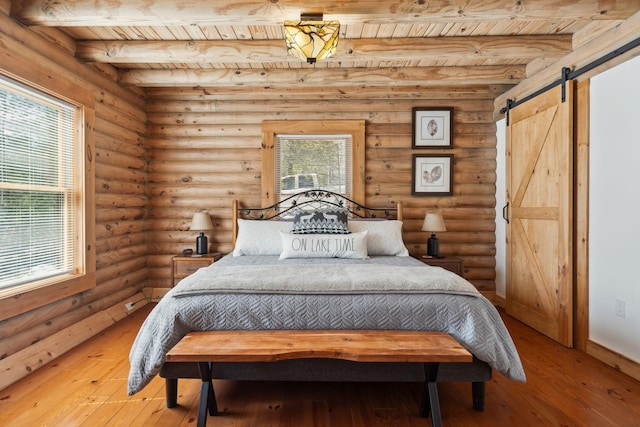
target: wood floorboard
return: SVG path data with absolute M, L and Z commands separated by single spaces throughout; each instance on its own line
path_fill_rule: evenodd
M 503 313 L 504 319 L 520 352 L 528 379 L 526 383 L 514 382 L 497 373 L 487 385 L 485 412 L 477 412 L 471 408 L 469 383 L 441 383 L 439 387 L 443 424 L 447 427 L 532 426 L 621 427 L 640 426 L 640 382 L 577 350 L 566 349 Z M 145 307 L 0 393 L 0 425 L 10 427 L 65 426 L 160 426 L 191 427 L 195 425 L 200 384 L 198 380 L 180 380 L 177 408 L 166 409 L 164 380 L 156 377 L 142 392 L 127 397 L 128 353 L 138 329 L 151 307 Z M 214 381 L 221 416 L 208 419 L 208 425 L 223 427 L 273 426 L 292 427 L 428 427 L 431 420 L 419 418 L 418 408 L 423 386 L 412 383 L 331 383 Z

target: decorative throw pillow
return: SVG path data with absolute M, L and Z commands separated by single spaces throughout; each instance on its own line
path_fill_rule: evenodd
M 364 259 L 368 258 L 367 251 L 367 230 L 359 233 L 352 233 L 348 235 L 330 234 L 310 234 L 306 235 L 281 232 L 282 244 L 282 252 L 279 259 L 294 258 L 343 258 Z
M 350 234 L 348 227 L 347 214 L 345 210 L 336 209 L 333 210 L 300 211 L 295 214 L 293 225 L 291 231 L 294 234 Z

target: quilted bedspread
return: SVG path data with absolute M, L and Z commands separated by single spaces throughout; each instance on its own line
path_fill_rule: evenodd
M 276 275 L 272 264 L 262 265 L 216 266 L 214 275 L 210 269 L 203 268 L 196 272 L 173 293 L 175 297 L 221 293 L 274 293 L 297 294 L 351 294 L 374 293 L 446 293 L 476 296 L 480 295 L 478 290 L 462 277 L 440 268 L 423 268 L 419 266 L 402 268 L 400 275 L 396 265 L 370 264 L 335 264 L 328 268 L 324 265 L 303 264 L 295 265 L 278 265 Z
M 295 259 L 277 260 L 278 257 L 250 256 L 235 257 L 228 255 L 219 261 L 184 279 L 163 297 L 144 322 L 131 348 L 128 390 L 130 395 L 139 391 L 157 375 L 165 360 L 165 355 L 183 336 L 192 331 L 245 329 L 249 330 L 278 329 L 392 329 L 444 331 L 450 334 L 479 359 L 513 380 L 525 381 L 525 374 L 515 346 L 499 314 L 491 302 L 479 294 L 450 294 L 443 291 L 419 293 L 414 290 L 406 293 L 402 292 L 323 293 L 316 288 L 310 293 L 273 293 L 215 292 L 208 288 L 207 293 L 177 296 L 191 281 L 200 280 L 207 274 L 215 275 L 217 268 L 239 265 L 243 266 L 274 265 L 273 276 L 277 276 L 279 267 L 298 264 L 322 265 L 331 270 L 332 265 L 354 264 L 364 266 L 394 265 L 400 277 L 410 269 L 419 269 L 425 274 L 454 275 L 438 267 L 431 267 L 411 257 L 375 257 L 365 260 L 321 259 Z M 300 279 L 306 281 L 303 274 Z

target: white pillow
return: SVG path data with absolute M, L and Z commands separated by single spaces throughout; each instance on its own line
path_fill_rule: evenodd
M 251 255 L 280 255 L 282 248 L 281 238 L 279 234 L 280 231 L 289 231 L 292 226 L 292 222 L 287 221 L 265 220 L 252 220 L 238 219 L 238 234 L 233 254 L 233 256 Z
M 367 238 L 367 247 L 368 255 L 373 256 L 409 256 L 409 253 L 403 242 L 402 233 L 402 221 L 396 220 L 383 220 L 379 221 L 371 220 L 350 220 L 348 223 L 349 230 L 354 233 L 360 232 L 366 230 L 369 232 Z
M 367 251 L 367 230 L 359 233 L 343 234 L 296 234 L 280 232 L 282 243 L 282 252 L 279 259 L 294 258 L 351 258 L 364 259 L 368 258 Z

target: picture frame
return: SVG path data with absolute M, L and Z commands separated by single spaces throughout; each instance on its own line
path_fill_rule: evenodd
M 454 158 L 453 154 L 414 154 L 412 160 L 412 195 L 421 196 L 451 196 L 453 193 L 453 170 Z
M 412 107 L 412 148 L 452 148 L 453 123 L 453 107 Z

